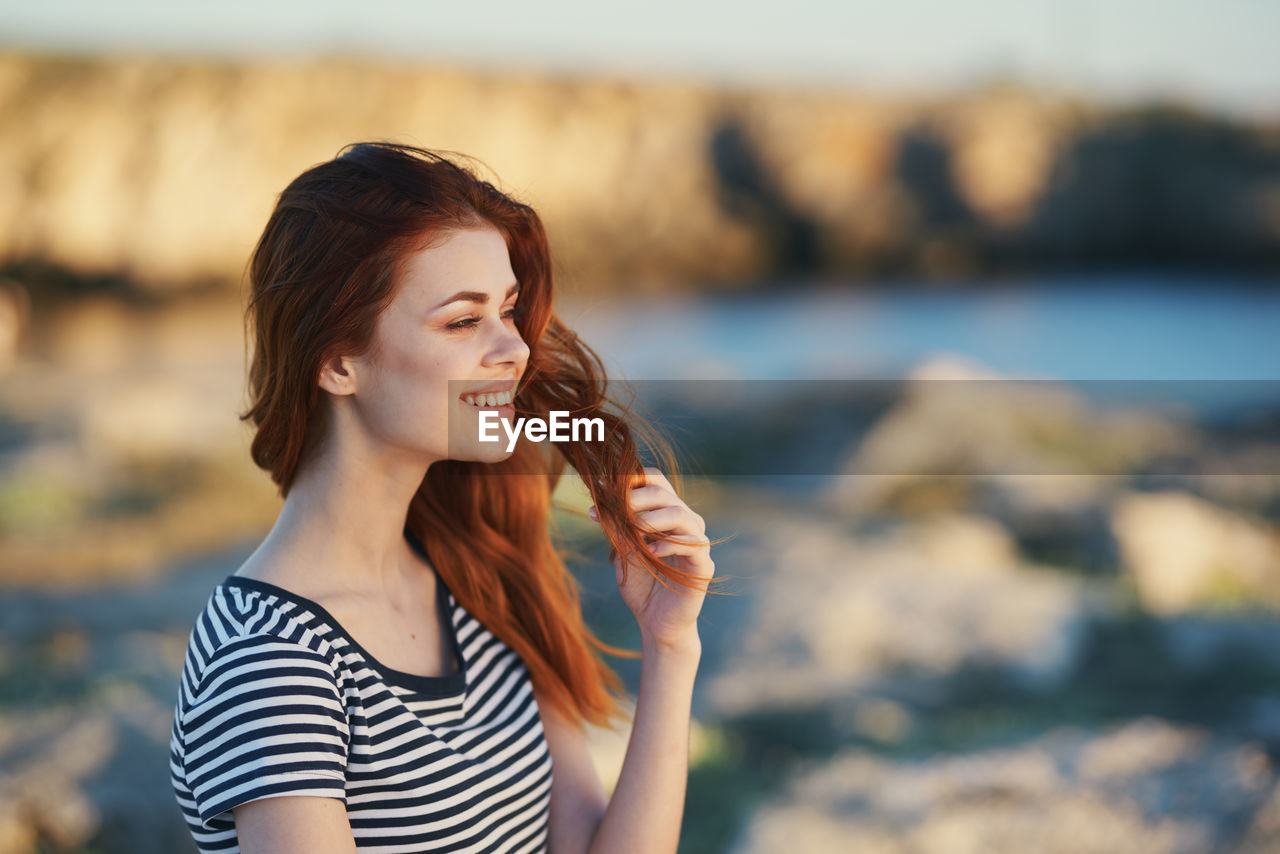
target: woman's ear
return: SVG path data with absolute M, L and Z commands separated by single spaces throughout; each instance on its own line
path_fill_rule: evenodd
M 352 395 L 356 390 L 355 360 L 342 356 L 334 356 L 323 361 L 318 373 L 318 385 L 324 390 L 335 395 Z

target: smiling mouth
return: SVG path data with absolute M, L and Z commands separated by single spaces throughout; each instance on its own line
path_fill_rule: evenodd
M 473 407 L 479 409 L 507 408 L 512 406 L 513 394 L 510 390 L 496 393 L 478 394 L 466 394 L 461 396 L 462 400 Z

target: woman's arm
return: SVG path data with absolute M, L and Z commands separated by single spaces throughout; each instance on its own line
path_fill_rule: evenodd
M 617 784 L 587 849 L 587 854 L 676 854 L 682 821 L 688 771 L 692 692 L 701 654 L 701 643 L 696 626 L 706 589 L 667 588 L 642 567 L 624 567 L 614 562 L 620 594 L 637 619 L 641 636 L 642 656 L 641 675 L 631 735 Z M 658 469 L 647 466 L 630 489 L 628 501 L 644 533 L 667 536 L 675 541 L 650 543 L 650 552 L 708 583 L 714 574 L 704 520 L 678 497 L 671 485 Z M 589 513 L 598 519 L 594 506 Z
M 676 852 L 680 835 L 688 774 L 690 715 L 693 685 L 701 653 L 697 636 L 681 647 L 667 647 L 645 640 L 642 644 L 641 676 L 631 735 L 618 781 L 587 854 L 611 854 Z
M 607 798 L 592 760 L 585 732 L 565 719 L 545 701 L 538 702 L 553 767 L 548 854 L 579 854 L 675 851 L 680 831 L 688 766 L 688 742 L 692 688 L 700 654 L 700 643 L 684 649 L 663 649 L 647 642 L 642 645 L 642 674 L 629 743 L 612 799 Z
M 548 854 L 585 854 L 607 806 L 607 798 L 589 750 L 587 736 L 581 725 L 576 725 L 564 717 L 535 690 L 535 696 L 553 766 L 549 823 Z
M 336 798 L 283 796 L 258 799 L 234 808 L 233 812 L 240 854 L 356 854 L 357 850 L 343 801 Z

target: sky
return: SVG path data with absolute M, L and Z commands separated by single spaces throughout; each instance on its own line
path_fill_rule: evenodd
M 108 51 L 124 49 L 183 54 L 238 55 L 338 52 L 396 59 L 420 59 L 491 68 L 537 68 L 562 72 L 598 72 L 634 77 L 686 77 L 730 84 L 778 83 L 875 90 L 955 91 L 995 80 L 1014 80 L 1113 102 L 1168 97 L 1217 111 L 1267 117 L 1280 116 L 1280 0 L 795 0 L 767 3 L 744 0 L 647 0 L 640 2 L 565 0 L 436 3 L 419 0 L 224 0 L 214 3 L 161 0 L 11 0 L 0 5 L 0 47 Z

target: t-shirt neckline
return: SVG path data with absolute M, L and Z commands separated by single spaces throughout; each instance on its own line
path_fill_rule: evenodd
M 450 647 L 458 670 L 452 674 L 432 676 L 409 673 L 386 666 L 366 650 L 335 617 L 317 602 L 283 587 L 253 578 L 231 574 L 224 579 L 223 586 L 236 586 L 258 591 L 298 604 L 323 620 L 374 668 L 388 682 L 422 694 L 438 697 L 455 695 L 464 692 L 466 687 L 466 670 L 453 617 L 453 598 L 439 573 L 435 572 L 437 584 L 437 613 L 447 628 Z M 405 536 L 418 554 L 426 559 L 425 549 L 406 526 Z

